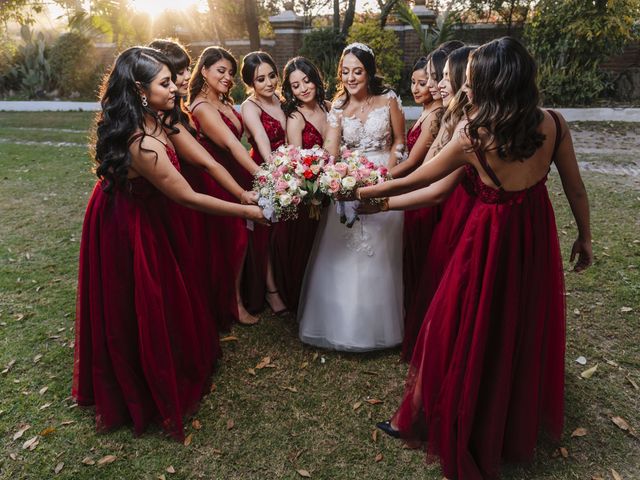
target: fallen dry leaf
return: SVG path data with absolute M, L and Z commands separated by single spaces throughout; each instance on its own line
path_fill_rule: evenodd
M 362 406 L 362 402 L 361 401 L 357 401 L 357 402 L 353 404 L 353 410 L 357 410 L 358 409 Z
M 597 364 L 592 367 L 584 371 L 580 374 L 581 377 L 587 379 L 591 378 L 593 375 L 597 370 L 598 364 Z
M 194 429 L 199 430 L 202 428 L 202 425 L 200 421 L 196 419 L 194 421 L 193 419 L 192 425 Z
M 378 431 L 377 429 L 373 429 L 372 434 L 372 439 L 374 443 L 377 442 L 378 438 Z
M 40 435 L 44 437 L 53 433 L 56 431 L 55 427 L 50 426 L 48 427 L 47 427 L 40 432 Z
M 256 366 L 255 369 L 258 370 L 262 369 L 268 366 L 271 362 L 271 358 L 267 356 L 268 357 L 264 357 Z
M 187 435 L 183 443 L 184 445 L 188 447 L 191 443 L 192 442 L 193 434 L 188 434 L 190 435 Z
M 28 440 L 23 443 L 22 448 L 23 449 L 27 449 L 32 450 L 36 448 L 39 442 L 38 437 L 39 436 L 34 436 Z
M 59 462 L 54 469 L 54 473 L 57 474 L 62 470 L 64 466 L 64 462 Z
M 372 398 L 374 399 L 370 399 L 364 400 L 368 403 L 372 405 L 375 405 L 383 403 L 383 401 L 378 399 Z
M 587 435 L 587 429 L 580 427 L 578 428 L 577 428 L 572 432 L 571 437 L 581 437 Z
M 614 480 L 623 480 L 622 476 L 614 469 L 612 467 L 611 472 L 612 476 Z
M 118 458 L 114 455 L 107 455 L 98 460 L 97 465 L 102 465 L 109 464 L 115 461 Z
M 22 437 L 25 432 L 31 428 L 31 426 L 27 424 L 25 424 L 19 428 L 19 430 L 14 433 L 13 438 L 14 441 Z
M 302 469 L 298 469 L 297 472 L 301 477 L 310 478 L 311 476 L 311 474 L 306 470 Z
M 95 461 L 90 457 L 85 457 L 82 461 L 83 464 L 88 465 L 94 465 L 95 463 Z
M 383 459 L 383 455 L 380 451 L 379 453 L 377 453 L 375 457 L 375 461 L 376 463 L 381 461 Z
M 567 457 L 568 459 L 569 455 L 568 450 L 564 447 L 560 447 L 559 450 L 561 456 L 566 459 Z
M 171 464 L 168 468 L 167 466 L 166 472 L 172 474 L 176 473 L 176 471 L 175 469 Z
M 235 424 L 233 419 L 229 419 L 227 422 L 227 430 L 230 430 L 234 428 Z
M 218 341 L 222 342 L 225 342 L 238 341 L 238 338 L 234 336 L 227 336 L 222 338 Z
M 620 429 L 627 431 L 631 429 L 628 423 L 623 418 L 618 416 L 613 416 L 615 417 L 611 417 L 612 422 L 617 425 Z

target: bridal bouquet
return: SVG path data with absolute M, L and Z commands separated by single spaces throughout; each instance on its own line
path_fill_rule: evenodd
M 298 206 L 303 203 L 311 205 L 311 216 L 317 215 L 319 218 L 319 210 L 317 206 L 322 202 L 317 179 L 328 159 L 328 153 L 317 146 L 311 149 L 302 149 L 289 145 L 284 145 L 274 151 L 254 178 L 254 189 L 259 195 L 258 205 L 263 209 L 264 217 L 273 222 L 298 218 Z
M 347 196 L 353 193 L 357 188 L 375 185 L 382 183 L 390 178 L 387 168 L 377 166 L 358 151 L 342 148 L 339 160 L 325 166 L 318 179 L 320 191 L 337 201 L 337 207 L 341 222 L 351 228 L 358 218 L 356 211 L 359 203 L 355 201 L 346 202 L 338 199 L 342 196 Z

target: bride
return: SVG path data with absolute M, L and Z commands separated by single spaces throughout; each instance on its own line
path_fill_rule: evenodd
M 302 288 L 298 317 L 300 324 L 299 336 L 302 342 L 320 347 L 346 351 L 367 351 L 393 347 L 402 343 L 403 327 L 402 245 L 403 213 L 389 211 L 373 215 L 361 215 L 351 229 L 342 224 L 335 207 L 330 207 L 322 219 L 307 268 Z M 337 156 L 341 145 L 362 152 L 375 164 L 393 167 L 401 156 L 404 140 L 404 119 L 399 98 L 376 75 L 375 57 L 371 48 L 361 43 L 352 43 L 343 50 L 339 65 L 340 89 L 328 118 L 330 128 L 324 145 L 331 154 Z

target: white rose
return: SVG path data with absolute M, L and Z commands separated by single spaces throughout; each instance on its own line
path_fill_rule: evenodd
M 279 196 L 279 203 L 283 206 L 287 206 L 291 204 L 292 200 L 292 196 L 289 194 L 283 194 Z
M 356 184 L 356 180 L 354 177 L 348 176 L 344 178 L 343 178 L 341 182 L 342 186 L 347 189 L 350 190 L 354 188 Z

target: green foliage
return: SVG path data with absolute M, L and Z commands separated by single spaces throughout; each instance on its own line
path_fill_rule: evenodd
M 427 54 L 434 50 L 438 45 L 454 38 L 454 32 L 452 27 L 459 22 L 459 18 L 457 14 L 453 12 L 444 12 L 437 19 L 435 25 L 429 25 L 428 28 L 424 28 L 420 20 L 406 2 L 399 1 L 395 7 L 395 13 L 402 22 L 410 25 L 416 33 L 420 41 L 421 49 L 422 53 Z
M 328 97 L 331 98 L 336 91 L 337 77 L 337 68 L 342 51 L 345 45 L 344 40 L 341 35 L 337 34 L 333 28 L 322 28 L 310 32 L 304 35 L 302 47 L 299 53 L 313 62 L 323 74 L 327 88 Z
M 16 56 L 16 60 L 11 70 L 8 74 L 8 81 L 15 85 L 31 98 L 41 96 L 50 88 L 52 77 L 50 64 L 48 60 L 48 51 L 44 36 L 40 31 L 36 36 L 28 26 L 24 25 L 21 29 L 21 35 L 24 45 L 18 47 L 18 52 Z
M 619 53 L 628 42 L 639 38 L 635 23 L 636 19 L 640 17 L 640 0 L 598 0 L 591 2 L 585 2 L 581 0 L 570 0 L 559 2 L 552 0 L 541 0 L 536 6 L 532 17 L 525 30 L 526 40 L 541 69 L 540 86 L 546 98 L 554 103 L 571 104 L 587 104 L 595 100 L 605 88 L 604 76 L 598 69 L 602 61 L 613 54 Z
M 77 92 L 85 96 L 91 96 L 95 91 L 98 80 L 98 74 L 94 63 L 95 53 L 95 48 L 91 39 L 79 33 L 71 32 L 60 36 L 51 48 L 50 57 L 51 70 L 57 87 L 62 95 L 67 95 Z
M 396 34 L 392 30 L 380 29 L 378 21 L 374 19 L 369 19 L 361 23 L 355 23 L 350 29 L 347 43 L 356 42 L 360 42 L 364 43 L 372 48 L 376 55 L 376 63 L 380 72 L 385 78 L 388 84 L 396 90 L 400 89 L 403 65 L 402 54 Z

